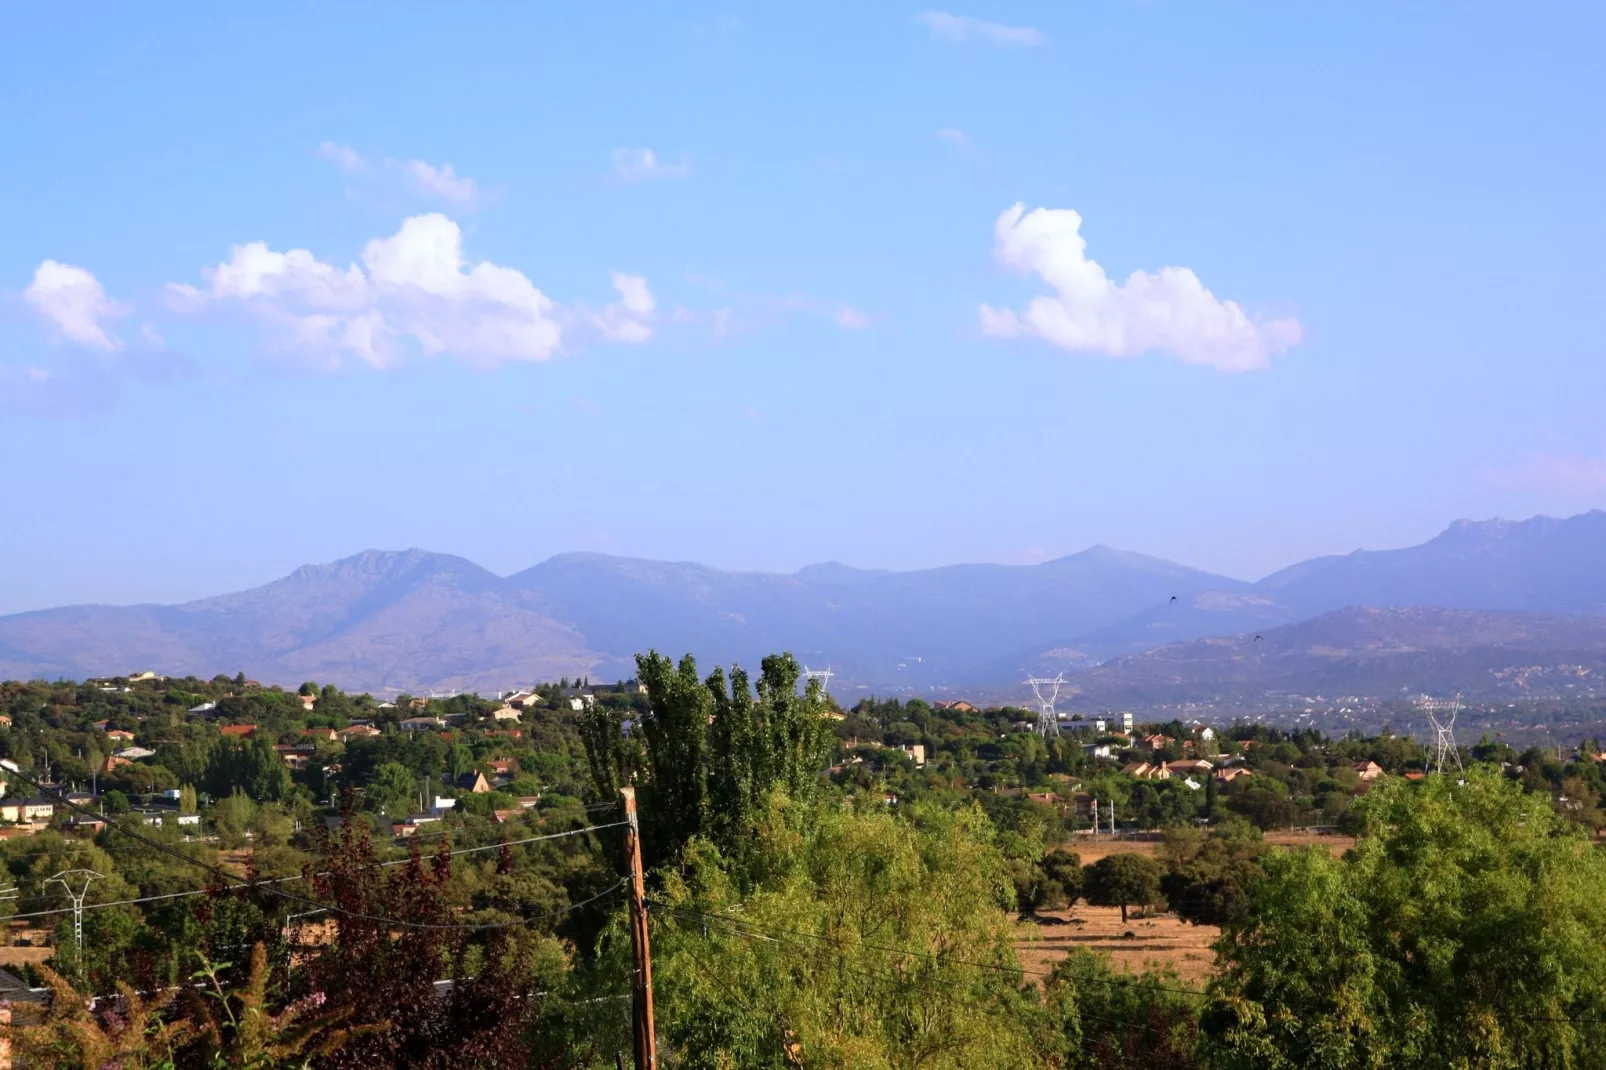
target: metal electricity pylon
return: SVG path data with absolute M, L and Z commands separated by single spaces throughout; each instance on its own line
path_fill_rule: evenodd
M 835 675 L 829 666 L 822 670 L 814 670 L 804 665 L 805 688 L 808 681 L 818 679 L 821 683 L 822 694 L 827 692 L 830 678 Z
M 1039 707 L 1039 715 L 1034 729 L 1045 738 L 1050 735 L 1056 736 L 1060 734 L 1054 705 L 1063 682 L 1064 673 L 1060 673 L 1054 678 L 1029 677 L 1025 682 L 1033 688 Z M 1052 688 L 1046 698 L 1043 691 L 1044 687 Z
M 60 883 L 73 902 L 74 935 L 77 949 L 81 957 L 83 947 L 82 919 L 85 899 L 92 880 L 101 879 L 105 876 L 89 869 L 74 869 L 61 872 L 47 879 L 45 884 Z
M 1454 734 L 1454 724 L 1461 705 L 1461 698 L 1459 694 L 1453 699 L 1434 699 L 1425 695 L 1417 700 L 1417 705 L 1426 716 L 1434 732 L 1433 753 L 1433 770 L 1442 775 L 1448 764 L 1453 764 L 1457 772 L 1464 772 Z

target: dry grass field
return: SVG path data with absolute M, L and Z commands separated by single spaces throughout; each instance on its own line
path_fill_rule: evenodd
M 1215 926 L 1195 926 L 1167 913 L 1147 917 L 1130 910 L 1128 923 L 1122 925 L 1119 908 L 1080 905 L 1068 911 L 1044 912 L 1041 923 L 1022 923 L 1017 940 L 1017 954 L 1024 969 L 1045 974 L 1053 964 L 1077 947 L 1108 953 L 1116 969 L 1135 973 L 1146 966 L 1170 968 L 1188 983 L 1202 983 L 1213 969 L 1214 956 L 1210 946 L 1220 933 Z
M 1129 922 L 1122 925 L 1119 908 L 1078 905 L 1070 910 L 1045 912 L 1041 923 L 1022 923 L 1017 938 L 1017 951 L 1022 967 L 1042 974 L 1073 949 L 1081 947 L 1108 953 L 1115 969 L 1136 972 L 1147 966 L 1172 969 L 1189 984 L 1203 984 L 1215 967 L 1211 947 L 1221 931 L 1215 926 L 1193 925 L 1165 912 L 1145 917 L 1129 909 Z M 1066 848 L 1077 852 L 1085 866 L 1114 853 L 1134 853 L 1156 856 L 1161 845 L 1158 841 L 1098 840 L 1069 843 Z M 1281 848 L 1326 847 L 1337 856 L 1354 844 L 1352 837 L 1325 834 L 1273 832 L 1265 835 L 1266 843 Z

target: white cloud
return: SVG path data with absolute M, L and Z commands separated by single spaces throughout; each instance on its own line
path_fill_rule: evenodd
M 474 207 L 482 201 L 484 192 L 472 178 L 458 175 L 451 163 L 435 165 L 421 159 L 399 160 L 387 158 L 376 166 L 353 147 L 326 141 L 319 146 L 318 155 L 335 163 L 341 170 L 354 174 L 368 175 L 371 180 L 385 174 L 402 176 L 413 191 L 426 196 L 438 198 L 462 207 Z
M 1121 285 L 1110 280 L 1101 266 L 1085 256 L 1086 242 L 1079 233 L 1082 217 L 1073 210 L 1037 209 L 1027 214 L 1020 203 L 1004 211 L 995 223 L 995 254 L 1000 263 L 1019 271 L 1036 273 L 1055 290 L 1055 295 L 1034 297 L 1022 313 L 982 305 L 979 316 L 983 333 L 999 337 L 1035 336 L 1068 350 L 1096 353 L 1111 357 L 1134 357 L 1153 350 L 1170 353 L 1189 363 L 1207 365 L 1225 373 L 1264 369 L 1273 357 L 1300 341 L 1301 327 L 1295 318 L 1262 321 L 1250 318 L 1236 302 L 1219 300 L 1188 268 L 1166 267 L 1157 272 L 1135 271 Z
M 951 128 L 945 128 L 937 131 L 936 135 L 938 139 L 948 142 L 961 149 L 968 147 L 969 142 L 967 136 L 962 130 Z
M 63 337 L 83 345 L 110 351 L 120 349 L 123 344 L 121 340 L 108 333 L 105 322 L 122 314 L 126 309 L 109 298 L 94 275 L 84 268 L 47 259 L 35 271 L 32 282 L 24 291 L 24 299 L 40 314 L 51 321 Z
M 995 44 L 1022 47 L 1033 47 L 1042 43 L 1045 37 L 1037 28 L 1026 26 L 1011 26 L 966 16 L 960 16 L 934 11 L 926 11 L 916 17 L 918 21 L 926 25 L 934 37 L 956 43 L 962 43 L 974 40 Z
M 864 313 L 848 306 L 843 306 L 834 313 L 833 320 L 841 328 L 847 330 L 862 330 L 870 325 L 870 317 Z
M 611 273 L 611 283 L 620 295 L 620 301 L 610 304 L 592 318 L 594 324 L 611 340 L 638 344 L 648 340 L 653 332 L 650 323 L 656 309 L 656 303 L 644 277 L 615 271 Z
M 328 141 L 320 143 L 318 151 L 320 157 L 333 161 L 343 170 L 355 172 L 367 171 L 368 163 L 361 154 L 351 147 Z
M 447 163 L 438 168 L 420 160 L 411 160 L 402 165 L 414 187 L 423 193 L 435 195 L 458 205 L 471 206 L 479 201 L 481 192 L 472 178 L 456 176 L 451 164 Z
M 395 234 L 368 242 L 358 263 L 341 268 L 299 248 L 280 253 L 257 241 L 232 247 L 230 259 L 204 272 L 205 287 L 176 284 L 169 289 L 181 307 L 233 306 L 248 309 L 276 327 L 279 343 L 332 368 L 351 356 L 378 368 L 395 363 L 409 342 L 428 354 L 450 354 L 477 364 L 546 360 L 559 350 L 564 338 L 563 323 L 575 320 L 574 312 L 557 305 L 517 269 L 464 259 L 460 226 L 445 215 L 431 213 L 407 218 Z M 634 276 L 615 276 L 623 299 L 608 336 L 634 342 L 651 333 L 637 313 L 652 298 L 644 280 Z
M 614 271 L 611 275 L 611 283 L 621 295 L 624 308 L 631 313 L 640 314 L 651 314 L 656 308 L 655 302 L 644 277 L 630 275 Z
M 660 160 L 655 152 L 648 148 L 620 148 L 613 151 L 612 158 L 615 179 L 624 183 L 634 183 L 665 179 L 679 179 L 688 177 L 691 169 L 690 161 L 683 157 L 673 164 Z
M 1515 491 L 1548 491 L 1576 495 L 1590 495 L 1606 490 L 1606 459 L 1567 456 L 1530 455 L 1517 467 L 1489 469 L 1483 473 L 1484 482 L 1500 489 Z

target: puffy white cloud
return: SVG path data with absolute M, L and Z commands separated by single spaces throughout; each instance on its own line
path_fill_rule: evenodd
M 40 264 L 23 296 L 28 304 L 52 323 L 63 337 L 83 345 L 110 351 L 120 349 L 124 343 L 107 331 L 105 322 L 122 314 L 125 308 L 109 298 L 94 275 L 84 268 L 47 259 Z
M 300 248 L 278 253 L 259 241 L 232 247 L 230 259 L 204 272 L 206 286 L 175 285 L 170 289 L 180 306 L 232 305 L 247 308 L 281 328 L 280 342 L 331 366 L 350 356 L 380 368 L 400 358 L 408 338 L 427 354 L 451 354 L 476 363 L 547 360 L 562 346 L 564 313 L 518 269 L 464 259 L 461 229 L 447 216 L 432 213 L 407 218 L 395 234 L 368 242 L 359 264 L 339 268 Z M 647 293 L 644 280 L 639 281 L 639 295 Z
M 634 183 L 657 180 L 687 178 L 691 169 L 690 162 L 683 157 L 673 164 L 661 160 L 653 150 L 648 148 L 620 148 L 613 151 L 612 158 L 615 179 L 624 183 Z
M 1022 313 L 983 305 L 979 316 L 983 332 L 998 337 L 1034 336 L 1066 349 L 1118 357 L 1134 357 L 1153 350 L 1170 353 L 1189 363 L 1207 365 L 1225 373 L 1264 369 L 1272 358 L 1300 341 L 1301 327 L 1295 318 L 1260 321 L 1247 315 L 1236 302 L 1217 299 L 1189 268 L 1167 267 L 1156 272 L 1134 271 L 1123 284 L 1112 282 L 1098 263 L 1088 258 L 1077 211 L 1039 208 L 1029 213 L 1018 203 L 1002 213 L 995 223 L 995 254 L 1000 263 L 1017 270 L 1037 274 L 1055 290 L 1054 295 L 1033 298 Z
M 974 40 L 995 44 L 1022 47 L 1033 47 L 1042 43 L 1045 37 L 1037 28 L 1026 26 L 1011 26 L 966 16 L 958 16 L 938 11 L 924 11 L 915 18 L 926 25 L 934 37 L 956 43 L 963 43 Z

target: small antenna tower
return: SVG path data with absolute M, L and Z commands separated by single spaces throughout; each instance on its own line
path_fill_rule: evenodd
M 1064 676 L 1063 672 L 1052 678 L 1029 677 L 1025 682 L 1032 686 L 1040 709 L 1035 730 L 1044 737 L 1060 735 L 1057 718 L 1054 707 Z M 1050 688 L 1048 696 L 1044 696 L 1044 687 Z
M 1444 774 L 1447 764 L 1453 764 L 1457 772 L 1464 772 L 1453 732 L 1456 717 L 1462 705 L 1461 697 L 1458 693 L 1454 699 L 1436 699 L 1423 695 L 1417 701 L 1417 705 L 1426 716 L 1434 732 L 1433 748 L 1434 752 L 1433 767 L 1438 774 Z
M 822 670 L 813 670 L 804 665 L 805 687 L 808 681 L 816 679 L 821 680 L 822 693 L 828 691 L 829 680 L 835 675 L 829 666 Z

